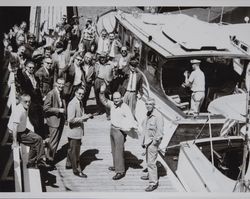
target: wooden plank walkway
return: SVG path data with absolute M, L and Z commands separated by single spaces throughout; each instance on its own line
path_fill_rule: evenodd
M 85 123 L 85 134 L 82 140 L 80 162 L 84 173 L 88 175 L 87 180 L 73 175 L 72 170 L 66 170 L 65 167 L 67 146 L 66 148 L 67 138 L 64 131 L 58 149 L 58 163 L 56 164 L 57 170 L 51 171 L 48 174 L 53 178 L 55 183 L 46 186 L 46 192 L 59 192 L 63 191 L 84 192 L 144 192 L 144 190 L 148 185 L 148 181 L 144 181 L 140 179 L 140 176 L 144 174 L 142 171 L 145 166 L 144 156 L 142 156 L 143 150 L 140 145 L 140 141 L 132 138 L 128 137 L 125 146 L 126 175 L 123 179 L 116 181 L 112 180 L 114 172 L 108 170 L 108 167 L 112 165 L 112 159 L 110 141 L 109 133 L 110 127 L 110 122 L 106 120 L 106 114 L 97 116 L 93 119 Z M 163 166 L 159 163 L 159 187 L 155 192 L 175 192 L 180 191 L 174 184 L 167 174 L 167 173 Z M 95 104 L 94 98 L 87 103 Z

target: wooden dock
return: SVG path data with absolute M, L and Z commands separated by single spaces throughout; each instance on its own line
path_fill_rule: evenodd
M 67 138 L 64 131 L 58 148 L 57 157 L 57 165 L 56 163 L 57 170 L 51 171 L 48 173 L 49 181 L 44 188 L 44 191 L 51 192 L 63 192 L 67 191 L 78 192 L 144 192 L 144 190 L 148 185 L 148 181 L 141 180 L 140 177 L 144 174 L 142 170 L 145 168 L 145 156 L 141 156 L 144 151 L 141 147 L 140 141 L 127 136 L 125 147 L 126 176 L 120 180 L 116 181 L 112 180 L 112 178 L 115 173 L 108 170 L 108 166 L 112 166 L 112 160 L 109 131 L 110 129 L 110 122 L 106 120 L 106 115 L 105 114 L 94 117 L 95 118 L 85 123 L 85 134 L 82 140 L 80 163 L 84 173 L 88 175 L 87 179 L 76 177 L 71 170 L 66 170 L 65 168 L 67 145 Z M 159 188 L 154 192 L 179 192 L 184 190 L 174 182 L 160 162 L 158 162 L 159 178 Z M 87 104 L 95 104 L 94 98 L 92 97 Z

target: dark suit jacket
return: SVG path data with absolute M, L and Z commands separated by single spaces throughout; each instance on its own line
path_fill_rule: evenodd
M 75 68 L 73 62 L 71 65 L 64 70 L 64 77 L 65 81 L 64 92 L 66 95 L 71 93 L 74 81 L 75 75 Z M 84 71 L 83 70 L 83 74 L 81 78 L 83 84 L 85 85 L 86 83 L 84 75 Z
M 38 104 L 42 104 L 42 97 L 39 85 L 40 85 L 40 79 L 35 76 L 34 76 L 37 83 L 37 88 L 35 89 L 32 84 L 31 81 L 25 71 L 23 71 L 20 75 L 20 83 L 22 91 L 30 95 L 31 97 L 32 102 Z
M 129 80 L 130 70 L 129 71 L 128 69 L 124 75 L 121 86 L 120 86 L 119 90 L 122 95 L 122 97 L 125 93 L 126 92 Z M 143 80 L 143 78 L 141 73 L 136 70 L 136 95 L 139 92 L 141 95 L 143 92 L 142 86 Z
M 54 79 L 55 78 L 54 75 L 54 71 L 50 71 L 50 73 L 48 74 L 45 69 L 46 68 L 42 67 L 35 73 L 35 75 L 39 80 L 40 85 L 39 86 L 41 91 L 42 97 L 45 97 L 49 91 L 51 91 L 53 89 Z
M 63 123 L 64 125 L 65 119 L 65 114 L 59 113 L 59 110 L 60 106 L 58 94 L 56 92 L 58 91 L 54 90 L 57 88 L 55 88 L 49 92 L 46 96 L 44 103 L 43 109 L 45 114 L 46 122 L 47 120 L 47 125 L 51 127 L 59 127 L 60 123 Z M 64 99 L 62 99 L 63 107 L 66 111 L 66 103 Z

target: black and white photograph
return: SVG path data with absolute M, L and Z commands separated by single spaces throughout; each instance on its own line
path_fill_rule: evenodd
M 250 197 L 250 140 L 250 5 L 216 5 L 176 4 L 151 5 L 142 3 L 127 6 L 123 1 L 123 5 L 88 5 L 41 4 L 0 6 L 1 29 L 0 34 L 0 86 L 0 197 L 14 197 L 23 192 L 38 197 L 52 197 L 64 198 L 83 197 L 98 198 L 102 194 L 102 198 L 124 198 L 129 197 L 160 198 L 180 196 L 192 198 L 192 194 L 209 198 L 209 194 L 225 194 L 231 197 L 242 198 Z

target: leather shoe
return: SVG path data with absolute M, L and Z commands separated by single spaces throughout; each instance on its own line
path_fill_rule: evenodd
M 142 170 L 143 172 L 147 173 L 148 171 L 148 169 L 146 168 Z
M 87 178 L 87 175 L 81 172 L 77 172 L 73 174 L 75 175 L 82 178 Z
M 72 169 L 72 166 L 65 166 L 65 169 Z
M 112 179 L 114 180 L 118 180 L 124 177 L 125 175 L 125 173 L 116 173 L 115 177 L 114 175 Z
M 107 168 L 109 169 L 107 170 L 114 171 L 115 171 L 115 167 L 111 166 Z
M 141 176 L 141 179 L 144 180 L 149 180 L 149 177 L 147 176 Z
M 158 184 L 154 184 L 156 185 L 149 185 L 145 190 L 146 192 L 150 192 L 155 190 L 156 188 L 157 190 Z

